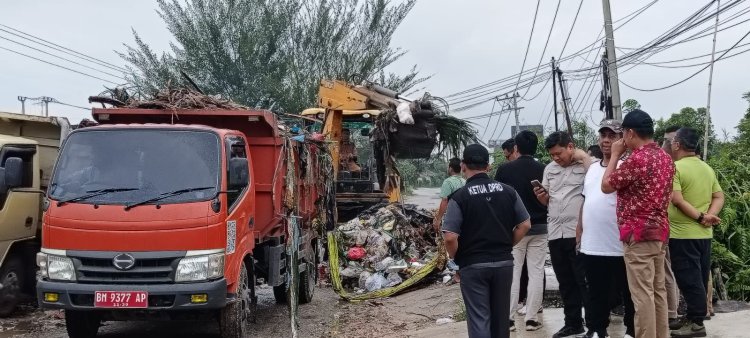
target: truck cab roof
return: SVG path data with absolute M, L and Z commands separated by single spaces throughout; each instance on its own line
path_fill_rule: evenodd
M 19 144 L 32 145 L 36 145 L 39 143 L 36 141 L 31 139 L 15 136 L 6 135 L 0 134 L 0 145 L 3 144 Z

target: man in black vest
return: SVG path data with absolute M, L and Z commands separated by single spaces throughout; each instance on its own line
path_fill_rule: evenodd
M 454 193 L 450 198 L 447 212 L 444 219 L 443 230 L 446 247 L 449 254 L 461 268 L 461 289 L 466 309 L 469 338 L 505 338 L 510 336 L 509 325 L 509 317 L 510 291 L 513 273 L 512 247 L 525 236 L 531 226 L 529 216 L 519 196 L 512 187 L 490 179 L 486 172 L 489 166 L 489 154 L 486 148 L 476 143 L 465 148 L 461 165 L 463 174 L 467 179 L 465 186 Z

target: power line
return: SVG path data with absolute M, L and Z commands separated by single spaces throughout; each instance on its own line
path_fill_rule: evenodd
M 120 76 L 94 68 L 78 62 L 56 55 L 34 47 L 25 44 L 2 36 L 0 36 L 0 39 L 6 40 L 11 42 L 22 46 L 42 53 L 74 64 L 105 74 L 123 80 L 127 80 Z
M 670 85 L 658 88 L 650 89 L 642 89 L 633 87 L 622 81 L 619 81 L 629 88 L 639 91 L 645 92 L 649 92 L 662 90 L 670 88 L 676 86 L 685 82 L 696 76 L 708 68 L 710 64 L 704 67 L 683 80 L 677 82 Z M 749 30 L 745 35 L 737 41 L 734 45 L 724 52 L 721 56 L 716 59 L 716 61 L 723 59 L 726 54 L 733 49 L 750 34 Z
M 41 59 L 32 56 L 10 49 L 0 46 L 0 49 L 4 50 L 23 56 L 54 66 L 60 68 L 70 71 L 89 77 L 103 81 L 113 84 L 118 85 L 117 83 L 92 75 L 73 69 Z
M 13 35 L 59 51 L 72 56 L 87 60 L 90 62 L 96 63 L 102 66 L 123 72 L 128 72 L 128 70 L 119 66 L 113 64 L 90 56 L 66 47 L 56 44 L 52 42 L 3 24 L 0 24 L 0 26 L 8 29 L 12 31 L 0 28 L 0 30 Z M 29 37 L 34 39 L 27 38 Z
M 533 77 L 535 79 L 537 75 L 542 63 L 544 59 L 544 56 L 550 40 L 550 38 L 554 29 L 560 6 L 562 0 L 558 0 L 558 1 L 550 28 L 539 62 L 535 69 Z M 528 93 L 531 87 L 527 87 L 526 92 L 521 97 L 525 97 Z M 533 83 L 533 78 L 532 80 Z
M 558 58 L 558 59 L 562 59 L 562 56 L 566 48 L 573 31 L 579 15 L 583 4 L 583 0 L 579 1 L 579 5 L 570 30 L 568 34 L 562 49 Z M 559 6 L 559 1 L 558 3 L 558 8 Z
M 497 85 L 515 78 L 521 75 L 531 74 L 535 69 L 530 69 L 519 74 L 515 74 L 498 80 L 493 81 L 480 85 L 458 92 L 443 97 L 448 98 L 462 95 L 480 90 Z M 616 31 L 639 16 L 656 3 L 659 0 L 655 0 L 623 17 L 614 21 L 615 24 L 623 20 L 628 20 L 614 28 Z M 579 55 L 585 54 L 596 48 L 597 47 L 593 47 L 603 39 L 597 37 L 597 40 L 574 53 L 559 60 L 560 63 L 567 61 Z M 496 92 L 500 90 L 490 90 L 489 92 L 485 92 L 485 94 Z M 486 100 L 480 103 L 488 102 Z

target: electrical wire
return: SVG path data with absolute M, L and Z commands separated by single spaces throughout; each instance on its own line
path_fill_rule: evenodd
M 6 37 L 0 36 L 0 39 L 6 40 L 11 42 L 22 46 L 39 52 L 59 59 L 72 63 L 91 70 L 95 71 L 126 81 L 124 77 L 101 70 L 97 69 L 75 61 L 56 55 L 34 47 L 25 44 Z
M 19 30 L 1 23 L 0 27 L 5 27 L 6 29 L 0 28 L 0 30 L 13 35 L 59 51 L 82 59 L 86 59 L 90 62 L 96 63 L 102 66 L 123 72 L 128 72 L 128 70 L 124 68 L 102 60 L 90 56 L 85 54 L 52 42 L 28 33 Z
M 558 59 L 562 59 L 562 56 L 566 48 L 573 31 L 580 13 L 583 4 L 583 0 L 581 0 L 578 7 L 577 11 L 570 29 L 562 49 L 559 55 Z M 559 7 L 559 3 L 558 1 L 558 5 Z
M 516 74 L 480 85 L 461 91 L 444 96 L 445 98 L 449 98 L 481 90 L 506 82 L 519 76 L 519 74 Z M 628 20 L 614 28 L 614 31 L 616 31 L 639 16 L 656 3 L 659 1 L 655 0 L 642 7 L 613 22 L 617 23 L 623 20 Z M 574 53 L 557 61 L 562 62 L 572 59 L 579 55 L 586 54 L 592 49 L 596 49 L 596 45 L 603 39 L 598 37 L 598 39 Z M 532 73 L 535 69 L 529 69 L 529 70 L 522 72 L 521 75 L 526 75 Z M 480 103 L 487 102 L 484 101 Z
M 553 32 L 556 21 L 559 11 L 560 5 L 562 0 L 558 0 L 558 1 L 553 18 L 543 50 L 540 56 L 540 59 L 536 68 L 535 69 L 532 81 L 533 83 L 533 79 L 535 79 L 542 64 L 551 36 Z M 526 97 L 531 87 L 527 87 L 526 91 L 522 96 L 521 94 L 522 99 Z M 532 30 L 533 32 L 533 27 Z
M 7 48 L 0 46 L 0 49 L 4 50 L 23 56 L 54 66 L 60 68 L 70 71 L 89 77 L 117 85 L 117 83 L 92 75 L 73 69 L 41 59 L 20 52 Z
M 634 90 L 644 92 L 649 92 L 658 91 L 670 88 L 676 86 L 685 82 L 691 79 L 696 76 L 710 67 L 711 63 L 694 73 L 686 78 L 682 80 L 667 86 L 657 88 L 649 89 L 642 89 L 631 86 L 626 83 L 620 79 L 620 83 L 624 84 L 627 87 Z M 724 58 L 727 53 L 739 45 L 739 43 L 743 41 L 749 34 L 750 36 L 750 31 L 749 31 L 744 35 L 731 47 L 727 50 L 719 57 L 713 62 L 715 62 Z

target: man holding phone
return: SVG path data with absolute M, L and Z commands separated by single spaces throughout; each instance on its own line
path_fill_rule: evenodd
M 588 167 L 591 163 L 591 159 L 585 151 L 575 148 L 572 138 L 565 132 L 556 132 L 549 135 L 545 140 L 545 146 L 554 161 L 545 168 L 541 187 L 536 187 L 534 191 L 539 202 L 548 207 L 548 237 L 550 254 L 554 271 L 558 280 L 564 307 L 565 320 L 564 327 L 555 334 L 553 338 L 567 337 L 584 333 L 582 310 L 587 303 L 587 292 L 583 262 L 577 257 L 576 246 L 576 228 L 580 209 L 583 202 L 582 194 L 584 178 Z M 586 311 L 586 325 L 590 324 L 590 311 Z
M 544 263 L 546 255 L 547 241 L 547 208 L 536 199 L 533 189 L 534 182 L 540 186 L 540 181 L 543 177 L 545 166 L 537 161 L 533 157 L 537 148 L 538 138 L 533 132 L 526 130 L 517 134 L 514 139 L 514 149 L 510 154 L 520 154 L 517 158 L 498 167 L 495 177 L 496 181 L 507 184 L 515 189 L 530 216 L 531 228 L 524 238 L 513 247 L 514 268 L 510 307 L 510 321 L 511 331 L 515 331 L 515 311 L 519 298 L 521 288 L 527 286 L 520 283 L 525 259 L 528 272 L 528 287 L 525 318 L 525 330 L 534 332 L 543 326 L 538 317 L 538 310 L 542 307 L 544 278 Z

